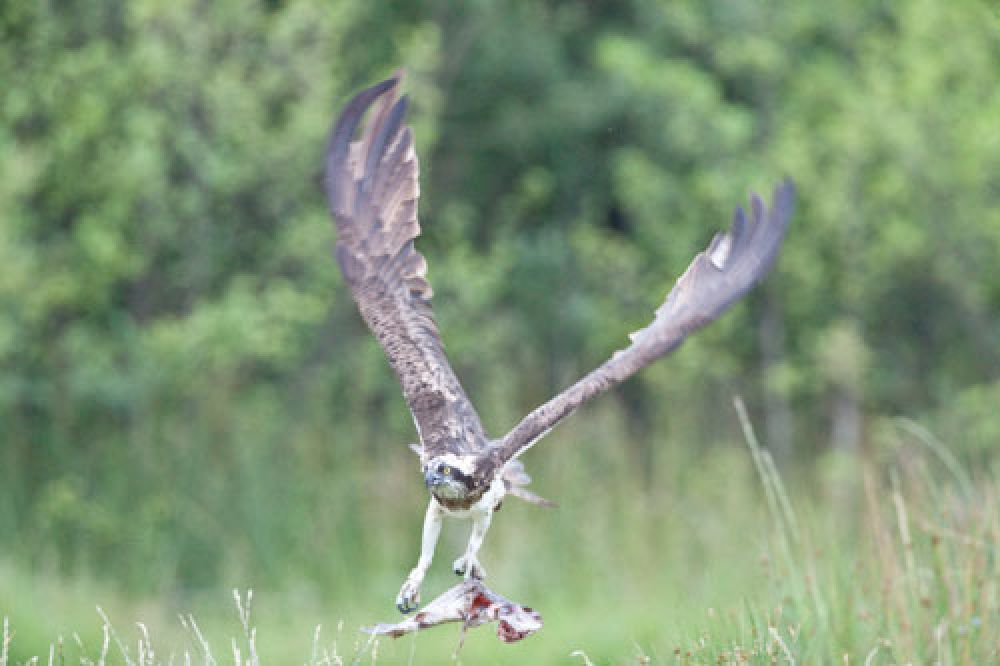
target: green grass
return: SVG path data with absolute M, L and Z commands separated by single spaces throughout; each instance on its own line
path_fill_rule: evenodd
M 498 516 L 483 555 L 495 590 L 541 611 L 546 623 L 540 632 L 515 645 L 499 644 L 489 627 L 471 631 L 458 659 L 465 664 L 544 663 L 836 663 L 855 664 L 939 663 L 995 664 L 1000 648 L 1000 490 L 993 474 L 966 469 L 927 433 L 906 422 L 886 422 L 879 456 L 829 458 L 815 475 L 788 474 L 788 487 L 744 420 L 747 448 L 719 447 L 698 459 L 676 464 L 654 484 L 627 483 L 628 455 L 602 461 L 608 486 L 584 466 L 540 466 L 539 489 L 559 488 L 563 508 L 546 512 L 509 501 Z M 68 663 L 99 663 L 106 648 L 106 663 L 125 663 L 123 645 L 134 663 L 205 663 L 206 643 L 219 664 L 442 663 L 450 659 L 459 638 L 458 626 L 449 625 L 399 639 L 370 642 L 357 628 L 397 617 L 391 600 L 415 553 L 415 527 L 396 564 L 347 562 L 357 579 L 353 585 L 327 588 L 304 582 L 255 589 L 252 618 L 243 627 L 227 584 L 246 586 L 248 579 L 225 581 L 191 592 L 174 589 L 139 599 L 117 592 L 111 576 L 56 576 L 41 566 L 6 563 L 0 571 L 0 613 L 10 619 L 1 666 L 24 663 L 37 656 L 40 663 Z M 429 598 L 452 583 L 446 567 L 464 534 L 454 529 L 447 533 L 423 593 Z M 106 643 L 100 605 L 115 632 Z M 566 448 L 565 456 L 588 454 Z M 190 621 L 196 617 L 202 641 Z

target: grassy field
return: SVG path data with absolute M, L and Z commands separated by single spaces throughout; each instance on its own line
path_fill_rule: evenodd
M 576 479 L 573 465 L 547 468 L 537 478 L 540 489 L 558 488 L 563 508 L 545 512 L 510 501 L 498 515 L 483 555 L 495 590 L 541 611 L 546 623 L 540 632 L 514 645 L 499 644 L 489 627 L 471 631 L 457 661 L 469 664 L 540 663 L 842 663 L 847 664 L 996 663 L 1000 649 L 1000 492 L 994 475 L 983 470 L 970 473 L 927 433 L 909 422 L 886 422 L 893 443 L 865 461 L 847 457 L 822 461 L 823 473 L 807 478 L 789 473 L 786 484 L 748 429 L 746 447 L 720 447 L 695 461 L 675 461 L 673 480 L 608 488 L 599 479 Z M 39 663 L 220 663 L 311 664 L 344 663 L 442 663 L 452 658 L 460 632 L 454 624 L 399 639 L 369 642 L 357 629 L 373 622 L 395 620 L 394 593 L 416 549 L 413 545 L 400 551 L 398 567 L 349 562 L 358 580 L 351 588 L 325 590 L 309 584 L 256 589 L 246 628 L 228 585 L 210 586 L 192 593 L 173 589 L 147 599 L 124 596 L 103 579 L 47 574 L 43 568 L 7 563 L 0 571 L 0 611 L 8 620 L 0 666 L 26 663 L 36 656 Z M 424 590 L 427 599 L 453 583 L 447 565 L 465 534 L 448 529 Z M 609 460 L 608 477 L 620 481 L 629 475 L 613 466 L 629 462 Z M 105 616 L 113 629 L 105 639 Z M 231 580 L 242 588 L 253 580 Z

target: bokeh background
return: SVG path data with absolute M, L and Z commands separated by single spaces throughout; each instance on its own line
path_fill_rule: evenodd
M 786 174 L 798 185 L 799 204 L 779 264 L 759 290 L 671 357 L 576 415 L 524 458 L 538 492 L 562 503 L 554 512 L 507 501 L 486 541 L 482 556 L 496 590 L 541 609 L 549 625 L 519 646 L 499 646 L 486 630 L 468 637 L 468 663 L 567 662 L 576 648 L 598 661 L 683 658 L 722 616 L 730 618 L 711 636 L 750 645 L 776 609 L 801 624 L 789 646 L 822 662 L 832 649 L 862 657 L 896 629 L 924 625 L 884 610 L 896 580 L 874 572 L 869 601 L 796 608 L 792 571 L 774 565 L 783 525 L 768 509 L 774 485 L 761 481 L 732 403 L 742 394 L 758 437 L 777 463 L 809 553 L 836 550 L 827 589 L 852 589 L 879 542 L 868 532 L 882 497 L 905 497 L 919 477 L 928 512 L 956 502 L 945 529 L 960 533 L 995 490 L 1000 416 L 1000 16 L 993 3 L 859 0 L 847 3 L 702 0 L 404 2 L 7 0 L 0 8 L 0 609 L 16 629 L 11 658 L 44 653 L 60 634 L 100 642 L 95 604 L 113 610 L 125 634 L 143 620 L 174 650 L 175 613 L 190 611 L 225 632 L 232 586 L 256 588 L 262 649 L 278 663 L 307 662 L 315 624 L 341 628 L 340 651 L 352 656 L 357 626 L 394 617 L 393 596 L 415 558 L 426 495 L 408 444 L 416 437 L 395 378 L 360 319 L 330 256 L 334 238 L 320 186 L 322 155 L 332 118 L 351 93 L 404 65 L 422 173 L 420 249 L 429 260 L 436 315 L 452 362 L 491 434 L 500 435 L 530 409 L 599 363 L 647 322 L 679 273 L 754 189 L 765 195 Z M 999 635 L 995 585 L 974 608 L 945 594 L 946 637 Z M 445 630 L 381 647 L 378 662 L 445 659 L 456 636 Z M 452 527 L 442 541 L 424 599 L 452 584 L 448 567 L 466 535 Z M 930 610 L 926 631 L 875 656 L 920 661 L 935 644 Z M 996 514 L 974 561 L 996 567 Z M 897 502 L 878 526 L 900 522 Z

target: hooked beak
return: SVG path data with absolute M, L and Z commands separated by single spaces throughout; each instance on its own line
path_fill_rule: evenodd
M 428 488 L 432 488 L 440 485 L 443 481 L 443 476 L 434 470 L 428 470 L 425 474 L 425 484 Z

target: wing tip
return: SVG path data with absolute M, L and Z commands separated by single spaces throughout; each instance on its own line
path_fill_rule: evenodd
M 772 209 L 774 215 L 782 220 L 783 225 L 787 225 L 794 207 L 796 195 L 796 188 L 794 182 L 790 177 L 787 176 L 775 186 L 773 194 Z
M 408 96 L 404 95 L 398 97 L 396 88 L 391 88 L 386 96 L 381 97 L 378 102 L 380 104 L 377 119 L 371 122 L 377 123 L 374 134 L 370 140 L 364 171 L 364 179 L 368 180 L 385 154 L 393 139 L 400 130 L 408 107 Z
M 329 143 L 328 152 L 345 150 L 363 116 L 375 101 L 388 92 L 391 94 L 397 91 L 402 79 L 402 70 L 397 70 L 393 75 L 356 93 L 343 108 L 335 122 Z
M 775 187 L 774 195 L 776 199 L 780 196 L 784 197 L 793 198 L 796 192 L 796 187 L 793 179 L 789 176 L 785 176 Z
M 766 210 L 766 206 L 761 196 L 755 192 L 750 192 L 750 199 L 751 217 L 754 227 L 760 224 L 764 217 Z
M 343 193 L 339 185 L 343 169 L 348 160 L 351 142 L 364 115 L 376 101 L 388 93 L 391 99 L 396 97 L 405 73 L 404 68 L 398 68 L 387 78 L 358 92 L 350 99 L 334 122 L 326 148 L 324 183 L 331 212 L 336 213 L 342 205 Z
M 785 226 L 790 218 L 796 195 L 796 189 L 793 178 L 786 176 L 774 185 L 769 207 L 758 193 L 751 191 L 749 196 L 751 213 L 751 220 L 755 230 L 760 223 L 774 224 L 776 221 L 781 226 Z M 734 214 L 733 225 L 745 224 L 745 214 L 742 207 L 738 207 Z M 741 222 L 739 218 L 744 218 Z

